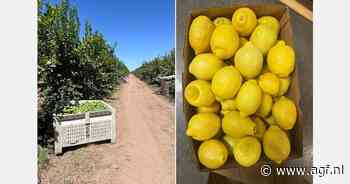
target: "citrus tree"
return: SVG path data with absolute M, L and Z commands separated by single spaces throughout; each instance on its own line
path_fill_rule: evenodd
M 139 78 L 149 84 L 159 84 L 159 77 L 173 75 L 175 74 L 175 51 L 173 48 L 170 52 L 162 56 L 159 56 L 154 58 L 149 61 L 144 62 L 141 66 L 133 71 L 134 74 Z M 175 89 L 174 85 L 175 85 L 174 81 L 170 81 L 173 83 L 168 86 L 170 87 L 169 91 L 170 91 L 172 96 L 174 97 Z
M 40 99 L 42 99 L 41 111 L 39 117 L 39 135 L 51 130 L 52 119 L 52 115 L 61 113 L 65 107 L 73 100 L 101 99 L 111 94 L 113 89 L 118 83 L 119 79 L 127 75 L 129 71 L 122 61 L 116 56 L 115 47 L 110 45 L 99 31 L 93 31 L 92 26 L 88 23 L 85 24 L 85 29 L 82 38 L 80 36 L 80 23 L 77 8 L 69 4 L 67 0 L 63 0 L 56 4 L 47 2 L 39 1 L 38 18 L 38 78 Z

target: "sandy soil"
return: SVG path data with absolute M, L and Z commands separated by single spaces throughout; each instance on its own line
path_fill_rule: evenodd
M 164 184 L 174 184 L 175 178 L 174 133 L 174 105 L 162 97 L 156 94 L 144 83 L 131 74 L 128 78 L 127 83 L 123 84 L 120 91 L 113 97 L 111 102 L 117 110 L 117 139 L 116 144 L 102 143 L 104 144 L 92 144 L 71 150 L 66 152 L 61 156 L 51 156 L 48 168 L 42 172 L 40 172 L 42 183 L 59 184 Z

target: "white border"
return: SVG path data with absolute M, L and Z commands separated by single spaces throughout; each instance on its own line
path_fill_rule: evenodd
M 350 45 L 350 25 L 347 20 L 349 13 L 350 1 L 314 1 L 314 40 L 313 44 L 314 48 L 314 66 L 313 75 L 314 85 L 313 96 L 314 121 L 313 125 L 314 141 L 314 165 L 318 167 L 328 165 L 332 166 L 344 165 L 344 175 L 326 175 L 323 177 L 314 176 L 314 183 L 345 183 L 350 180 L 349 170 L 350 166 L 349 132 L 350 128 L 349 112 L 350 96 Z
M 181 74 L 178 74 L 177 71 L 177 63 L 176 65 L 177 57 L 177 53 L 176 55 L 177 47 L 176 30 L 177 25 L 176 20 L 177 22 L 177 0 L 173 0 L 175 4 L 175 8 L 174 15 L 175 13 L 174 20 L 175 27 L 174 25 L 174 39 L 175 57 L 175 64 L 174 62 L 175 68 L 175 84 L 174 82 L 175 88 L 175 93 L 174 112 L 174 150 L 174 180 L 175 182 L 173 183 L 177 184 L 177 149 L 176 151 L 177 145 L 177 109 L 176 105 L 177 101 L 177 97 L 176 92 L 177 94 L 177 89 L 179 86 L 177 83 L 177 76 Z
M 0 34 L 0 122 L 1 126 L 0 131 L 0 143 L 1 147 L 0 158 L 0 183 L 16 183 L 33 184 L 37 183 L 37 113 L 37 101 L 36 97 L 37 91 L 37 74 L 36 70 L 37 56 L 37 0 L 32 1 L 14 0 L 0 1 L 0 23 L 1 25 Z

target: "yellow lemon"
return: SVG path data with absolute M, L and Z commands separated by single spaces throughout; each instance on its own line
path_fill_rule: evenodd
M 236 110 L 235 100 L 233 99 L 229 99 L 227 100 L 221 101 L 221 114 L 224 115 L 230 112 L 231 111 Z
M 195 80 L 191 82 L 185 87 L 185 89 L 184 96 L 188 103 L 196 107 L 204 106 L 208 106 L 215 102 L 215 97 L 211 90 L 211 87 L 210 82 L 203 80 Z
M 249 167 L 255 164 L 260 158 L 262 150 L 261 145 L 258 139 L 254 137 L 250 136 L 246 136 L 248 137 L 241 138 L 238 142 L 233 150 L 235 159 L 240 165 L 245 167 Z
M 275 102 L 272 108 L 272 114 L 274 119 L 278 125 L 282 128 L 286 130 L 289 130 L 293 128 L 296 122 L 297 116 L 297 110 L 295 105 L 293 101 L 288 98 L 284 96 L 282 96 Z
M 224 66 L 224 62 L 216 56 L 210 53 L 203 53 L 205 54 L 200 54 L 194 57 L 194 58 L 190 64 L 189 67 L 189 72 L 194 75 L 197 79 L 207 80 L 211 80 L 214 75 L 218 70 Z
M 225 100 L 219 97 L 215 96 L 215 99 L 219 102 L 221 102 Z
M 274 119 L 272 115 L 266 118 L 264 118 L 265 122 L 266 122 L 270 125 L 276 125 L 277 124 Z
M 275 17 L 271 16 L 263 16 L 259 18 L 258 21 L 258 25 L 263 24 L 270 26 L 278 35 L 280 29 L 280 25 L 279 22 Z
M 279 164 L 283 161 L 287 159 L 290 153 L 291 147 L 290 141 L 288 135 L 276 125 L 271 125 L 265 133 L 263 139 L 263 149 L 266 156 L 270 159 L 274 161 Z
M 247 42 L 245 45 L 238 50 L 234 57 L 234 61 L 235 67 L 239 70 L 243 77 L 248 78 L 248 79 L 256 77 L 261 71 L 263 66 L 263 56 L 259 49 L 254 46 L 251 42 Z
M 273 47 L 277 40 L 277 36 L 278 36 L 273 29 L 268 26 L 264 24 L 260 24 L 262 25 L 258 25 L 250 37 L 250 40 L 254 46 L 255 46 L 261 51 L 263 55 L 267 54 L 270 48 Z
M 216 100 L 214 103 L 209 106 L 205 106 L 197 107 L 197 112 L 204 113 L 218 113 L 220 110 L 220 105 Z
M 239 140 L 239 138 L 234 138 L 228 135 L 225 135 L 223 138 L 224 141 L 227 145 L 229 149 L 229 154 L 233 154 L 233 150 L 234 148 L 237 144 Z
M 200 113 L 193 115 L 189 121 L 188 126 L 186 131 L 186 135 L 196 140 L 201 141 L 207 140 L 213 137 L 219 132 L 221 125 L 221 120 L 219 116 L 217 114 L 213 113 Z
M 235 11 L 232 18 L 232 24 L 237 32 L 242 36 L 249 36 L 253 31 L 257 23 L 257 19 L 255 14 L 254 11 L 249 8 L 243 7 L 245 8 L 240 8 Z
M 236 94 L 241 86 L 242 80 L 241 74 L 239 72 L 234 66 L 225 66 L 215 73 L 215 74 L 212 80 L 211 86 L 212 90 L 216 97 L 222 100 L 233 98 Z
M 230 25 L 232 24 L 231 20 L 225 17 L 218 17 L 213 21 L 216 27 L 217 26 L 225 24 Z
M 236 109 L 235 100 L 233 99 L 227 99 L 229 100 L 225 100 L 221 102 L 222 111 L 223 110 L 227 110 L 231 111 Z
M 263 95 L 261 104 L 258 109 L 256 113 L 256 115 L 257 115 L 264 118 L 265 117 L 271 112 L 272 107 L 273 103 L 273 99 L 272 98 L 269 94 L 265 93 Z
M 288 77 L 286 78 L 280 78 L 280 86 L 278 94 L 278 96 L 282 96 L 283 95 L 288 91 L 290 83 L 290 78 Z
M 295 55 L 294 50 L 291 46 L 286 45 L 284 41 L 278 41 L 278 43 L 273 47 L 272 47 L 268 53 L 267 58 L 267 62 L 269 69 L 272 73 L 274 73 L 280 77 L 288 77 L 293 71 L 295 67 Z
M 236 106 L 239 110 L 242 116 L 246 116 L 254 114 L 258 109 L 261 103 L 262 97 L 262 92 L 256 81 L 257 80 L 249 80 L 245 82 L 244 82 L 237 95 L 236 100 Z
M 228 156 L 228 152 L 226 147 L 225 146 L 221 141 L 214 139 L 202 142 L 198 150 L 198 157 L 201 164 L 210 169 L 216 169 L 224 165 L 227 160 Z
M 242 117 L 239 113 L 238 111 L 232 111 L 227 114 L 226 113 L 224 117 L 222 120 L 222 128 L 225 134 L 226 134 L 234 138 L 240 138 L 247 135 L 254 135 L 256 131 L 256 124 L 248 117 Z
M 263 136 L 266 130 L 266 126 L 264 122 L 258 117 L 256 117 L 252 120 L 256 123 L 256 131 L 255 136 L 261 139 L 262 139 Z
M 210 47 L 213 53 L 221 59 L 225 60 L 230 58 L 234 55 L 237 50 L 239 46 L 239 38 L 238 34 L 234 29 L 232 25 L 222 24 L 224 25 L 217 26 L 214 31 L 212 35 L 210 43 Z
M 192 22 L 190 26 L 189 33 L 189 41 L 190 45 L 193 49 L 194 50 L 196 55 L 210 51 L 210 40 L 213 32 L 215 28 L 215 26 L 209 18 L 205 16 L 197 16 Z
M 259 85 L 264 92 L 274 96 L 278 94 L 280 87 L 280 81 L 278 77 L 274 74 L 270 72 L 268 72 L 259 76 L 259 80 L 258 81 Z

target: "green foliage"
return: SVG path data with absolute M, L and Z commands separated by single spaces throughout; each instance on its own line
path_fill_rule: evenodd
M 38 18 L 38 78 L 40 85 L 40 92 L 43 97 L 43 110 L 44 115 L 41 115 L 42 119 L 39 119 L 39 133 L 50 130 L 52 114 L 58 114 L 63 112 L 64 107 L 68 105 L 71 101 L 95 99 L 101 99 L 111 94 L 112 91 L 120 79 L 128 74 L 128 69 L 116 55 L 115 48 L 108 44 L 101 33 L 94 31 L 89 23 L 86 23 L 83 39 L 79 37 L 80 29 L 80 25 L 77 8 L 70 5 L 67 0 L 63 0 L 57 4 L 52 4 L 48 2 L 39 1 Z
M 157 79 L 158 77 L 165 76 L 174 75 L 175 73 L 175 64 L 174 66 L 175 58 L 175 53 L 173 48 L 169 53 L 162 56 L 155 57 L 155 58 L 149 61 L 143 63 L 140 67 L 133 71 L 133 72 L 136 76 L 142 80 L 143 80 L 150 84 L 158 83 L 159 82 Z
M 44 148 L 39 145 L 38 144 L 38 149 L 37 153 L 38 163 L 39 168 L 42 168 L 47 164 L 48 160 L 48 152 L 47 148 Z
M 175 74 L 175 50 L 173 49 L 169 52 L 171 53 L 166 54 L 163 56 L 156 57 L 153 59 L 144 63 L 140 67 L 133 71 L 134 74 L 139 78 L 149 84 L 159 84 L 159 80 L 158 77 L 173 75 Z M 175 91 L 175 85 L 173 80 L 172 83 L 169 87 L 170 87 L 169 91 L 171 92 L 171 96 L 174 97 Z
M 85 113 L 83 112 L 99 111 L 106 110 L 107 108 L 102 102 L 98 101 L 90 101 L 83 103 L 79 104 L 79 103 L 68 106 L 64 108 L 63 113 L 66 114 Z

